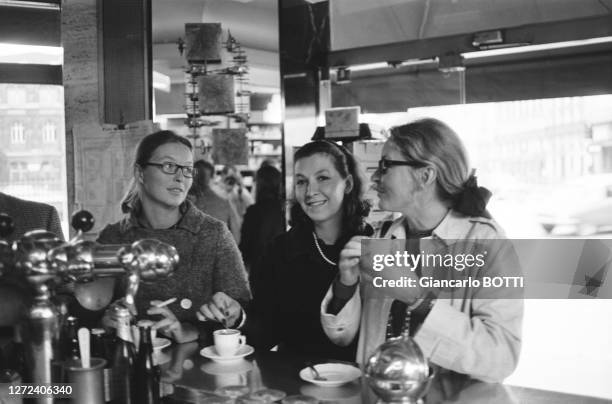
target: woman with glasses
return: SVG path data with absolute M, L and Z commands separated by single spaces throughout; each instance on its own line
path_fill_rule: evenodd
M 337 276 L 339 253 L 346 242 L 354 235 L 371 233 L 371 228 L 363 221 L 369 211 L 369 204 L 363 199 L 365 181 L 352 154 L 343 147 L 328 141 L 315 141 L 300 147 L 294 155 L 294 179 L 293 183 L 294 199 L 291 209 L 291 230 L 275 238 L 252 268 L 249 276 L 253 290 L 252 313 L 247 329 L 249 341 L 261 349 L 269 349 L 278 344 L 279 351 L 311 357 L 329 358 L 354 360 L 356 344 L 341 347 L 331 342 L 323 331 L 319 318 L 321 300 L 333 279 Z
M 194 171 L 191 143 L 187 139 L 169 131 L 160 131 L 144 137 L 136 149 L 133 183 L 121 205 L 126 216 L 120 222 L 106 226 L 101 232 L 98 241 L 104 244 L 128 244 L 140 239 L 151 238 L 173 245 L 179 252 L 179 265 L 172 277 L 153 283 L 141 283 L 136 300 L 136 304 L 139 315 L 152 315 L 157 321 L 153 327 L 179 343 L 195 340 L 198 336 L 198 319 L 207 319 L 217 321 L 228 327 L 240 327 L 245 318 L 242 306 L 251 298 L 246 275 L 239 251 L 230 232 L 222 222 L 202 213 L 185 197 L 192 184 Z M 154 302 L 177 298 L 175 302 L 165 307 L 154 307 Z
M 389 267 L 375 270 L 364 259 L 375 251 L 362 251 L 361 237 L 353 237 L 340 254 L 338 283 L 347 288 L 353 288 L 352 296 L 339 296 L 336 292 L 337 286 L 329 290 L 322 304 L 321 320 L 327 335 L 342 346 L 353 341 L 360 326 L 357 360 L 362 364 L 385 339 L 410 334 L 432 363 L 442 368 L 487 381 L 499 381 L 511 374 L 517 364 L 521 343 L 521 327 L 523 311 L 522 290 L 514 287 L 496 288 L 477 287 L 471 280 L 483 281 L 483 277 L 518 276 L 520 272 L 517 259 L 510 245 L 503 241 L 504 233 L 485 209 L 490 193 L 484 188 L 477 186 L 474 174 L 470 172 L 466 151 L 458 135 L 443 122 L 433 119 L 422 119 L 393 129 L 383 148 L 378 168 L 372 177 L 381 209 L 401 213 L 400 219 L 385 223 L 378 233 L 378 237 L 402 240 L 393 243 L 413 257 L 431 255 L 434 263 L 418 262 L 408 269 L 393 261 Z M 482 261 L 467 268 L 452 263 L 464 258 L 469 253 Z M 445 264 L 435 263 L 436 254 L 452 259 Z M 383 284 L 382 280 L 396 280 L 401 282 Z M 437 284 L 431 279 L 448 281 Z

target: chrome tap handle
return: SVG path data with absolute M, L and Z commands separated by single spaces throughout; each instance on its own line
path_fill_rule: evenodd
M 18 241 L 14 243 L 13 247 L 15 268 L 32 284 L 36 287 L 56 277 L 57 273 L 56 267 L 53 262 L 47 261 L 47 254 L 49 250 L 60 246 L 64 243 L 56 235 L 50 232 L 42 230 L 35 230 L 27 233 Z

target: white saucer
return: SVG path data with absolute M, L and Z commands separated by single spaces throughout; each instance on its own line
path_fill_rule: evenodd
M 160 337 L 156 337 L 152 342 L 154 352 L 155 351 L 160 351 L 165 348 L 171 345 L 171 341 L 169 339 Z
M 240 361 L 243 358 L 253 353 L 254 352 L 254 348 L 248 345 L 242 346 L 235 355 L 229 356 L 219 356 L 213 344 L 202 349 L 199 354 L 218 363 L 228 363 Z
M 313 372 L 310 368 L 307 367 L 301 370 L 299 374 L 302 380 L 321 386 L 328 387 L 336 387 L 350 382 L 357 379 L 361 376 L 361 371 L 359 368 L 349 365 L 338 363 L 328 363 L 324 364 L 319 364 L 314 366 L 319 373 L 320 376 L 328 380 L 315 380 Z

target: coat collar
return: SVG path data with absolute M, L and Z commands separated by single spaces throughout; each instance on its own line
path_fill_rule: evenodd
M 436 228 L 432 232 L 432 236 L 425 238 L 432 238 L 439 239 L 447 245 L 447 240 L 452 240 L 463 239 L 467 237 L 469 232 L 473 225 L 467 218 L 466 216 L 451 209 Z M 393 237 L 397 239 L 406 239 L 406 232 L 404 224 L 405 220 L 404 215 L 395 220 L 387 232 L 387 237 Z
M 202 226 L 201 213 L 190 200 L 187 199 L 180 207 L 181 212 L 183 212 L 182 216 L 176 224 L 170 229 L 182 229 L 190 232 L 196 234 L 200 231 Z M 131 229 L 136 228 L 145 228 L 139 221 L 135 212 L 131 212 L 121 220 L 120 225 L 121 232 L 126 232 Z M 159 229 L 163 231 L 167 229 Z

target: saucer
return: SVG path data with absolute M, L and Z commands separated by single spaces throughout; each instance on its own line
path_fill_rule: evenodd
M 160 351 L 165 348 L 171 345 L 171 341 L 170 340 L 166 338 L 156 337 L 152 342 L 154 352 L 155 351 Z
M 213 344 L 202 349 L 199 354 L 218 363 L 228 363 L 240 361 L 243 358 L 253 353 L 254 349 L 252 346 L 246 345 L 241 346 L 236 354 L 229 356 L 219 356 Z
M 328 380 L 315 380 L 313 372 L 310 368 L 307 367 L 301 370 L 299 374 L 302 380 L 324 387 L 336 387 L 350 382 L 357 379 L 361 376 L 361 370 L 353 366 L 339 363 L 328 363 L 324 364 L 319 364 L 314 366 L 319 373 L 320 376 Z

